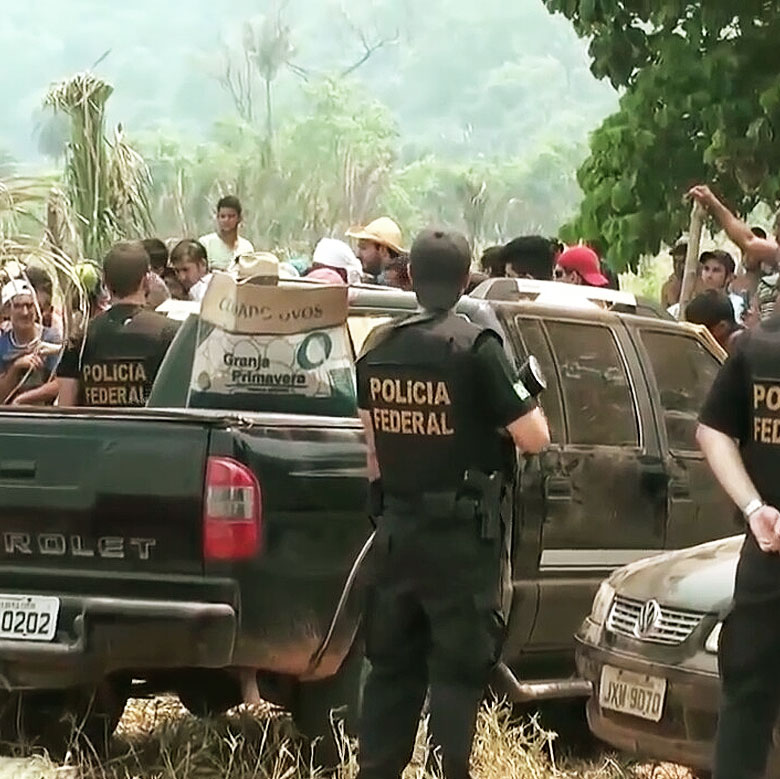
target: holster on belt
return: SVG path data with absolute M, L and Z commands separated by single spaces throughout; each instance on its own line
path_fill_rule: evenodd
M 367 512 L 372 525 L 376 527 L 378 519 L 384 514 L 384 492 L 381 478 L 369 482 L 367 496 Z
M 502 534 L 501 507 L 504 484 L 504 478 L 502 473 L 498 471 L 487 473 L 474 469 L 468 469 L 465 474 L 463 484 L 463 492 L 467 495 L 474 495 L 478 500 L 481 519 L 481 538 L 488 540 L 494 540 L 500 538 Z

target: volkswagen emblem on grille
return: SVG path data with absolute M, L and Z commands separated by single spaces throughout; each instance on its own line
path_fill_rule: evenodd
M 651 634 L 658 624 L 661 618 L 661 609 L 656 600 L 648 600 L 642 607 L 637 617 L 634 629 L 634 635 L 638 638 L 646 638 Z

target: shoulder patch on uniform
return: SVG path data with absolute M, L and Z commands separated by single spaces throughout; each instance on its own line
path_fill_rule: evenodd
M 513 388 L 515 392 L 522 401 L 526 400 L 531 397 L 530 393 L 521 380 L 517 380 L 513 385 Z

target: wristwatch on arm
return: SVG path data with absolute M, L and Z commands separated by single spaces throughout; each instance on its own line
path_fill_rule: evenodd
M 750 501 L 743 507 L 740 508 L 746 520 L 749 520 L 751 516 L 766 505 L 760 498 L 755 498 Z

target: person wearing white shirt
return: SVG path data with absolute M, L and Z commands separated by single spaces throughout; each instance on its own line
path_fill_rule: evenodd
M 699 258 L 700 267 L 698 284 L 699 292 L 716 291 L 725 294 L 730 301 L 734 310 L 735 319 L 738 324 L 742 323 L 745 307 L 744 300 L 739 294 L 729 292 L 730 283 L 734 277 L 736 266 L 734 259 L 728 252 L 721 250 L 704 251 Z M 666 310 L 676 319 L 680 319 L 681 307 L 678 302 Z
M 254 246 L 246 239 L 238 235 L 238 231 L 242 220 L 242 207 L 238 198 L 234 196 L 225 196 L 218 201 L 216 215 L 218 231 L 203 236 L 198 240 L 205 247 L 210 265 L 213 269 L 227 270 L 238 257 L 245 254 L 254 252 Z
M 209 271 L 206 248 L 200 242 L 189 239 L 178 243 L 171 252 L 170 261 L 179 282 L 187 293 L 190 300 L 198 301 L 202 300 L 212 276 Z

